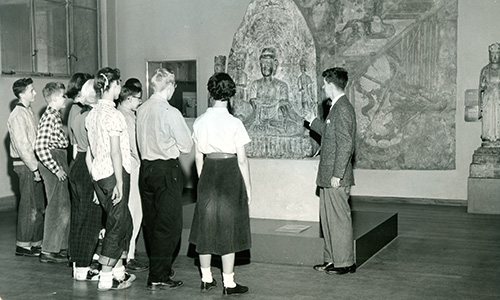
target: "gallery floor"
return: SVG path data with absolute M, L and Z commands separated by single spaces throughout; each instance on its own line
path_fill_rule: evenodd
M 341 276 L 329 275 L 315 271 L 309 266 L 255 263 L 238 266 L 236 270 L 236 281 L 249 286 L 251 292 L 236 297 L 242 299 L 282 300 L 289 299 L 430 299 L 500 299 L 500 215 L 475 215 L 466 213 L 466 207 L 450 206 L 381 203 L 368 201 L 353 201 L 353 210 L 365 210 L 398 212 L 399 236 L 361 266 L 356 273 Z M 147 272 L 136 273 L 137 278 L 132 287 L 121 291 L 96 292 L 96 283 L 76 282 L 71 277 L 71 268 L 64 265 L 41 264 L 36 258 L 14 256 L 15 244 L 15 227 L 16 215 L 14 210 L 0 213 L 0 300 L 57 299 L 111 299 L 115 300 L 130 299 L 223 299 L 221 287 L 205 293 L 200 293 L 198 271 L 193 259 L 181 254 L 175 263 L 176 278 L 185 282 L 183 287 L 170 291 L 150 291 L 146 289 Z M 215 277 L 220 283 L 220 275 L 214 270 Z

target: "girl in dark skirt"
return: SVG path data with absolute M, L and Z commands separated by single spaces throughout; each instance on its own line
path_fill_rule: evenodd
M 237 284 L 234 280 L 234 268 L 235 252 L 249 249 L 251 245 L 249 214 L 248 206 L 251 198 L 251 190 L 248 161 L 244 146 L 251 141 L 242 122 L 228 113 L 227 104 L 230 98 L 234 96 L 236 89 L 235 83 L 227 73 L 216 73 L 209 80 L 207 85 L 209 93 L 215 103 L 203 114 L 197 118 L 193 126 L 193 138 L 195 142 L 195 162 L 200 179 L 198 185 L 198 197 L 191 229 L 190 242 L 196 246 L 196 250 L 199 254 L 202 278 L 201 291 L 208 291 L 217 285 L 210 268 L 212 254 L 221 255 L 222 259 L 223 283 L 223 294 L 239 294 L 248 292 L 248 287 Z

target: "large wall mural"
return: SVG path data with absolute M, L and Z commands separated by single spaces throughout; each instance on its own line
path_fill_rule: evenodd
M 316 150 L 313 142 L 293 124 L 309 109 L 321 106 L 324 96 L 321 90 L 321 71 L 332 66 L 344 66 L 350 73 L 350 82 L 346 91 L 356 110 L 358 123 L 358 134 L 355 167 L 365 169 L 381 169 L 446 170 L 455 168 L 455 131 L 457 6 L 458 0 L 298 0 L 294 1 L 256 0 L 251 2 L 241 26 L 235 36 L 229 58 L 228 71 L 235 75 L 242 71 L 246 74 L 244 86 L 240 84 L 240 96 L 235 98 L 235 106 L 242 102 L 247 117 L 242 117 L 254 140 L 268 139 L 271 135 L 300 137 L 301 143 L 289 143 L 269 142 L 275 150 L 270 152 L 256 151 L 252 153 L 254 157 L 306 157 Z M 265 75 L 261 68 L 264 51 L 275 51 L 279 64 L 274 70 L 274 76 L 288 86 L 288 109 L 280 106 L 281 100 L 255 100 L 252 83 Z M 300 155 L 275 155 L 297 150 L 299 144 L 312 146 L 302 146 Z M 262 108 L 274 102 L 274 109 Z M 269 145 L 260 144 L 257 148 L 267 149 Z M 274 116 L 282 123 L 272 123 Z M 263 84 L 256 87 L 262 92 Z M 251 121 L 261 118 L 266 121 Z

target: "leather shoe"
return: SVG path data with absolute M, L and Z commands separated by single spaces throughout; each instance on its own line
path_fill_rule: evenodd
M 202 281 L 201 284 L 200 288 L 202 292 L 204 292 L 208 291 L 213 288 L 217 286 L 217 283 L 215 279 L 213 279 L 213 281 L 209 283 L 205 282 Z
M 320 264 L 313 266 L 313 269 L 317 271 L 323 271 L 330 270 L 334 268 L 334 264 L 330 262 L 325 262 L 322 264 Z
M 333 268 L 330 270 L 326 270 L 326 273 L 330 275 L 343 275 L 349 273 L 355 273 L 356 271 L 356 266 L 354 263 L 353 265 L 346 267 Z
M 40 262 L 45 263 L 67 263 L 68 261 L 67 256 L 65 256 L 59 253 L 43 253 L 43 251 L 40 255 L 39 260 Z
M 16 246 L 16 248 L 15 255 L 19 256 L 36 257 L 40 255 L 40 253 L 36 248 L 32 247 L 29 249 L 24 248 L 19 246 Z
M 226 287 L 223 288 L 223 294 L 226 295 L 242 294 L 248 292 L 249 288 L 248 287 L 237 284 L 236 283 L 236 287 L 232 288 Z
M 147 288 L 150 290 L 157 290 L 174 289 L 179 287 L 183 285 L 183 282 L 181 281 L 177 281 L 169 279 L 170 280 L 168 280 L 164 282 L 148 282 L 147 284 Z
M 146 271 L 149 267 L 149 266 L 135 259 L 131 259 L 131 260 L 127 262 L 126 266 L 126 270 L 128 271 L 135 272 L 139 272 Z

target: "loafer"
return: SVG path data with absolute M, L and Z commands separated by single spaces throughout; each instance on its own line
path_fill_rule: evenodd
M 201 284 L 200 288 L 202 292 L 204 292 L 208 291 L 217 286 L 217 283 L 215 279 L 213 279 L 213 281 L 209 283 L 205 282 L 202 281 Z
M 42 252 L 39 257 L 39 261 L 43 263 L 67 263 L 68 261 L 67 256 L 63 255 L 59 253 L 49 253 L 47 254 Z
M 33 252 L 37 254 L 38 257 L 41 254 L 42 248 L 41 246 L 32 246 L 31 249 Z
M 160 290 L 171 289 L 175 289 L 183 285 L 183 282 L 181 281 L 177 281 L 169 279 L 170 280 L 168 280 L 164 282 L 148 282 L 147 284 L 147 288 L 150 290 Z
M 38 251 L 33 247 L 32 247 L 29 249 L 24 248 L 19 246 L 16 246 L 15 255 L 18 256 L 36 257 L 40 255 L 40 251 Z
M 142 263 L 135 259 L 131 259 L 131 260 L 127 262 L 126 266 L 126 270 L 128 271 L 135 272 L 140 272 L 145 271 L 150 268 L 149 267 L 149 266 L 143 263 Z
M 223 295 L 233 295 L 246 293 L 250 290 L 249 289 L 248 287 L 237 284 L 236 283 L 236 287 L 232 288 L 226 287 L 223 288 Z
M 334 268 L 334 264 L 331 262 L 324 262 L 323 264 L 319 264 L 314 266 L 313 267 L 314 270 L 322 272 L 328 269 L 332 269 Z
M 333 268 L 330 270 L 326 270 L 326 273 L 330 275 L 343 275 L 349 273 L 355 273 L 356 271 L 356 266 L 354 263 L 353 265 L 346 267 Z

